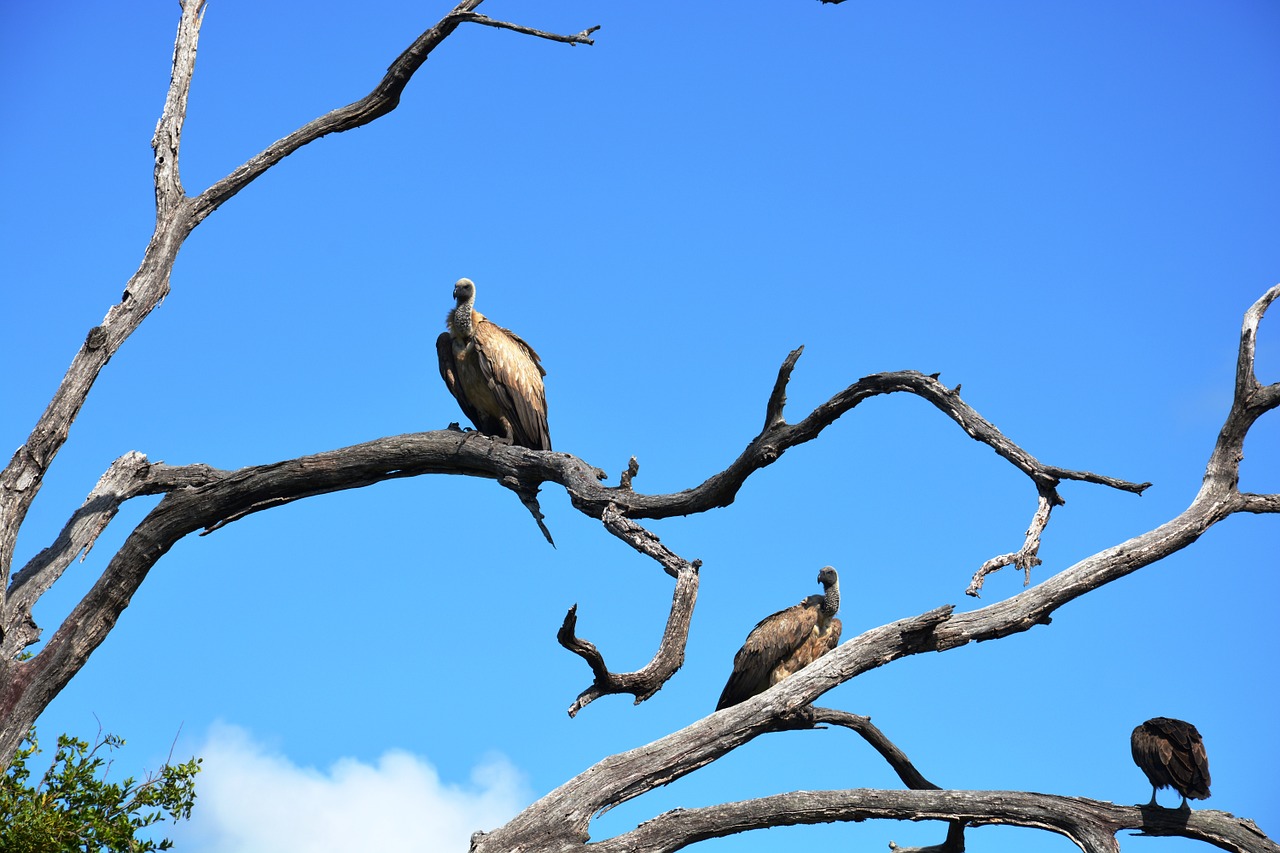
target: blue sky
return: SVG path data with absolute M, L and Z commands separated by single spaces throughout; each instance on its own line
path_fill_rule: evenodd
M 621 4 L 492 2 L 486 14 L 563 33 L 603 25 L 589 49 L 465 26 L 434 54 L 389 117 L 300 150 L 220 209 L 186 241 L 168 298 L 108 365 L 53 468 L 19 541 L 18 565 L 46 545 L 114 458 L 135 449 L 153 459 L 236 469 L 460 420 L 431 352 L 458 276 L 477 281 L 479 310 L 522 333 L 544 357 L 553 444 L 617 475 L 635 454 L 641 491 L 678 491 L 725 467 L 757 431 L 779 363 L 804 343 L 788 396 L 793 421 L 861 376 L 886 369 L 937 371 L 1013 440 L 1047 463 L 1155 483 L 1142 497 L 1067 483 L 1032 582 L 1173 517 L 1191 501 L 1227 407 L 1242 312 L 1280 277 L 1280 7 L 1273 3 L 871 3 Z M 485 480 L 428 476 L 295 503 L 181 542 L 158 564 L 111 636 L 39 722 L 44 737 L 106 729 L 128 739 L 122 773 L 200 752 L 209 759 L 194 823 L 172 833 L 188 851 L 285 850 L 269 827 L 324 819 L 335 846 L 386 821 L 359 807 L 407 790 L 408 825 L 380 849 L 456 845 L 608 754 L 647 742 L 711 711 L 740 641 L 759 618 L 810 593 L 822 564 L 842 570 L 845 636 L 949 602 L 968 609 L 1020 591 L 1020 575 L 990 577 L 981 603 L 962 594 L 974 569 L 1020 543 L 1036 497 L 1025 479 L 918 399 L 876 398 L 751 479 L 731 508 L 651 525 L 672 550 L 705 563 L 685 668 L 650 702 L 606 697 L 571 721 L 564 712 L 590 675 L 553 637 L 570 604 L 615 671 L 638 668 L 653 654 L 670 599 L 669 578 L 545 488 L 542 504 L 559 547 L 550 549 L 513 495 Z M 1132 726 L 1156 714 L 1193 720 L 1207 739 L 1214 780 L 1212 805 L 1280 832 L 1275 642 L 1276 518 L 1232 517 L 1185 551 L 1061 609 L 1050 627 L 876 670 L 827 694 L 823 703 L 870 716 L 942 787 L 1024 789 L 1135 803 L 1150 796 L 1126 744 Z M 0 3 L 0 261 L 4 292 L 0 443 L 21 444 L 87 332 L 117 298 L 140 258 L 154 220 L 150 141 L 168 81 L 177 4 Z M 195 193 L 305 121 L 366 94 L 395 56 L 447 5 L 209 2 L 181 153 L 184 184 Z M 897 786 L 881 761 L 849 732 L 766 737 L 687 779 L 607 814 L 593 830 L 601 838 L 664 810 L 801 788 Z M 803 843 L 922 844 L 941 839 L 938 826 L 888 823 L 772 831 L 704 844 L 699 850 L 756 851 Z M 150 504 L 134 501 L 35 614 L 50 631 Z M 1280 422 L 1271 416 L 1249 435 L 1242 488 L 1280 492 Z M 971 851 L 1075 849 L 1056 835 L 986 828 L 969 833 Z M 1280 380 L 1280 317 L 1262 325 L 1259 378 Z M 263 778 L 283 793 L 275 816 L 251 816 Z M 1125 850 L 1191 850 L 1191 842 L 1122 838 Z M 467 828 L 443 828 L 448 813 L 475 816 Z

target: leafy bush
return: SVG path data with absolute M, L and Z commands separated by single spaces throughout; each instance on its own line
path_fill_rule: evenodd
M 124 739 L 111 734 L 101 735 L 91 749 L 88 742 L 61 734 L 52 764 L 33 785 L 28 760 L 41 752 L 33 726 L 0 782 L 0 849 L 8 853 L 51 853 L 55 851 L 83 851 L 87 853 L 144 853 L 172 848 L 172 841 L 136 838 L 137 831 L 165 819 L 166 814 L 175 821 L 190 817 L 195 798 L 194 779 L 202 759 L 194 758 L 180 765 L 169 764 L 140 782 L 130 776 L 117 783 L 106 781 L 112 763 L 99 752 L 124 746 Z

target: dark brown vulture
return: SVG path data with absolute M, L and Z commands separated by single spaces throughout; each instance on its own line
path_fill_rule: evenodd
M 551 450 L 543 380 L 545 371 L 536 352 L 518 335 L 491 322 L 474 309 L 475 284 L 463 277 L 456 283 L 453 293 L 457 305 L 446 317 L 448 330 L 437 338 L 437 349 L 441 376 L 464 412 L 478 431 L 534 450 Z
M 1158 717 L 1144 722 L 1133 730 L 1131 737 L 1131 748 L 1134 761 L 1145 774 L 1153 787 L 1153 794 L 1148 806 L 1156 806 L 1156 790 L 1172 786 L 1183 798 L 1180 808 L 1187 807 L 1187 799 L 1209 799 L 1211 781 L 1206 752 L 1200 734 L 1194 725 L 1177 719 Z
M 834 618 L 839 608 L 840 595 L 837 572 L 828 565 L 819 572 L 818 581 L 824 588 L 824 594 L 809 596 L 798 604 L 768 616 L 754 627 L 735 657 L 732 672 L 720 696 L 716 710 L 727 708 L 758 694 L 792 674 L 835 647 L 839 642 L 842 627 L 840 619 Z

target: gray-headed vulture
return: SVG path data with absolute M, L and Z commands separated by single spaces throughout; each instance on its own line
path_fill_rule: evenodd
M 478 431 L 535 450 L 551 450 L 543 379 L 545 373 L 537 353 L 518 335 L 491 322 L 474 309 L 476 289 L 471 279 L 463 278 L 456 283 L 453 293 L 456 304 L 446 317 L 448 330 L 437 338 L 437 350 L 441 376 L 463 411 Z
M 1153 788 L 1152 798 L 1147 806 L 1156 806 L 1156 793 L 1159 788 L 1172 787 L 1183 797 L 1180 808 L 1187 807 L 1187 799 L 1209 799 L 1211 781 L 1205 748 L 1200 734 L 1194 725 L 1177 719 L 1158 717 L 1149 720 L 1136 727 L 1131 734 L 1131 748 L 1134 761 L 1147 777 Z
M 762 692 L 813 661 L 838 645 L 842 628 L 841 621 L 835 617 L 840 601 L 838 574 L 828 565 L 819 572 L 818 581 L 824 588 L 824 593 L 809 596 L 798 604 L 768 616 L 754 627 L 735 656 L 732 672 L 720 696 L 716 710 L 720 710 L 737 704 Z

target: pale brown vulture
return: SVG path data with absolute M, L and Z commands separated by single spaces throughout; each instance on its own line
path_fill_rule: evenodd
M 475 284 L 463 277 L 456 283 L 453 293 L 457 306 L 446 317 L 448 330 L 437 338 L 437 350 L 441 376 L 464 412 L 478 431 L 535 450 L 551 450 L 543 380 L 545 373 L 536 351 L 514 332 L 496 325 L 474 310 Z
M 732 672 L 720 696 L 716 710 L 730 707 L 762 692 L 836 647 L 839 642 L 842 627 L 840 619 L 834 618 L 839 608 L 840 597 L 837 571 L 828 565 L 820 571 L 817 580 L 824 588 L 824 594 L 813 594 L 798 604 L 768 616 L 754 627 L 735 656 Z
M 1153 787 L 1153 794 L 1148 806 L 1156 806 L 1156 790 L 1171 786 L 1183 797 L 1180 808 L 1187 807 L 1187 799 L 1209 799 L 1211 781 L 1206 753 L 1201 736 L 1194 725 L 1177 719 L 1158 717 L 1144 722 L 1133 730 L 1131 737 L 1131 748 L 1134 761 L 1147 777 Z

